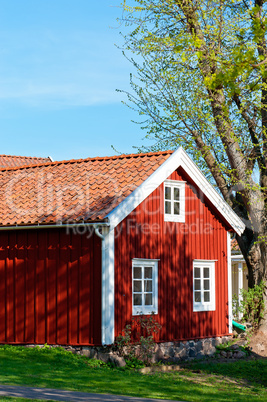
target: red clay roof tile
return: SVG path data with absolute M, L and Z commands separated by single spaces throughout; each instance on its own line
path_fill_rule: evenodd
M 39 163 L 35 165 L 20 167 L 5 167 L 0 170 L 0 226 L 12 225 L 60 223 L 71 223 L 103 220 L 106 216 L 110 212 L 139 185 L 149 177 L 170 155 L 172 151 L 152 153 L 123 155 L 111 157 L 101 157 L 78 160 Z
M 48 158 L 34 157 L 20 156 L 4 155 L 0 155 L 0 168 L 4 168 L 13 167 L 23 166 L 34 165 L 49 162 L 51 162 L 51 160 L 48 156 Z
M 241 253 L 241 252 L 236 239 L 232 239 L 231 242 L 231 252 L 236 254 L 237 253 Z

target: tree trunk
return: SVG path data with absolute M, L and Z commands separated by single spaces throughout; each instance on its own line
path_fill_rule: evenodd
M 248 271 L 248 285 L 250 289 L 256 285 L 259 285 L 262 280 L 267 280 L 265 263 L 267 256 L 267 244 L 258 242 L 259 241 L 252 242 L 248 249 L 244 249 L 244 243 L 243 245 L 240 240 L 238 242 L 245 260 L 247 265 Z

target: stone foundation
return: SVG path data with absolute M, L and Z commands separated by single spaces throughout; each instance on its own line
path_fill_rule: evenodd
M 200 359 L 205 357 L 214 355 L 217 346 L 221 344 L 225 343 L 231 339 L 231 337 L 224 337 L 208 338 L 192 340 L 180 342 L 171 342 L 159 343 L 155 345 L 153 356 L 150 360 L 152 363 L 159 362 L 178 363 L 182 361 L 196 359 Z M 107 362 L 111 362 L 119 366 L 124 366 L 123 359 L 113 347 L 83 347 L 85 346 L 80 347 L 66 346 L 64 348 L 78 354 L 84 355 L 89 358 L 98 359 Z M 138 357 L 138 344 L 136 347 L 136 354 Z
M 225 337 L 208 338 L 192 340 L 180 342 L 168 342 L 156 344 L 152 358 L 148 360 L 152 363 L 158 362 L 177 363 L 188 360 L 199 359 L 214 355 L 216 350 L 216 346 L 227 342 L 232 338 L 229 336 L 223 336 Z M 103 346 L 62 346 L 63 348 L 72 352 L 73 353 L 85 356 L 92 359 L 97 359 L 106 362 L 112 362 L 113 364 L 121 367 L 125 366 L 125 360 L 118 352 L 114 347 L 114 345 L 105 347 Z M 136 356 L 139 357 L 139 350 L 140 346 L 137 344 L 134 348 Z M 24 345 L 27 347 L 34 347 L 38 345 Z M 58 347 L 61 345 L 49 345 L 52 347 Z M 243 356 L 233 356 L 239 358 Z M 126 349 L 124 354 L 127 355 Z M 39 345 L 41 348 L 43 345 Z M 223 356 L 225 354 L 221 352 Z
M 226 342 L 229 341 L 230 337 L 219 337 L 215 338 L 208 338 L 192 340 L 180 342 L 170 342 L 157 344 L 155 350 L 155 354 L 154 361 L 161 361 L 172 362 L 177 363 L 185 360 L 200 359 L 204 357 L 214 355 L 217 346 Z

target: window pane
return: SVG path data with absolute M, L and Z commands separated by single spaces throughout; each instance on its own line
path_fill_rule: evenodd
M 200 268 L 195 267 L 194 270 L 194 277 L 196 278 L 200 278 L 201 277 L 200 274 Z
M 167 200 L 171 200 L 171 187 L 166 187 L 165 185 L 165 199 Z
M 179 188 L 175 188 L 174 186 L 174 200 L 179 201 L 180 199 L 180 189 Z
M 139 279 L 143 278 L 142 277 L 142 268 L 140 267 L 134 267 L 134 278 Z
M 194 284 L 195 290 L 201 290 L 201 281 L 199 279 L 195 279 Z
M 204 302 L 210 302 L 210 292 L 204 292 Z
M 201 292 L 195 292 L 194 298 L 195 296 L 195 302 L 201 302 Z
M 142 281 L 134 281 L 134 292 L 142 292 Z
M 165 201 L 165 213 L 167 214 L 171 214 L 171 202 L 167 201 Z
M 210 282 L 207 278 L 205 281 L 204 279 L 204 290 L 210 290 Z
M 176 202 L 174 202 L 174 215 L 179 215 L 180 213 L 180 203 Z
M 138 306 L 142 305 L 142 295 L 140 294 L 134 294 L 133 304 L 136 306 Z
M 152 292 L 152 280 L 145 280 L 145 281 L 144 283 L 145 287 L 144 291 L 147 292 Z
M 152 305 L 152 294 L 145 294 L 145 305 Z
M 204 267 L 204 278 L 209 278 L 210 277 L 209 272 L 209 268 L 208 267 Z
M 152 267 L 145 267 L 144 270 L 144 278 L 152 279 Z

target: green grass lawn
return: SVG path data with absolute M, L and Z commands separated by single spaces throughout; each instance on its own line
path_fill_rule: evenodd
M 217 401 L 242 401 L 256 402 L 267 401 L 266 391 L 267 381 L 267 360 L 240 361 L 228 363 L 192 363 L 185 368 L 177 372 L 149 374 L 144 375 L 134 370 L 113 368 L 101 362 L 76 355 L 58 348 L 46 349 L 5 346 L 0 346 L 0 383 L 4 384 L 54 388 L 99 393 L 107 393 L 152 398 L 169 399 L 187 401 Z M 23 399 L 12 398 L 12 400 L 23 401 Z M 9 398 L 2 398 L 1 400 L 9 400 Z

